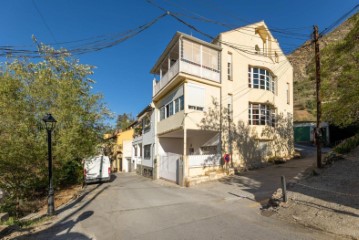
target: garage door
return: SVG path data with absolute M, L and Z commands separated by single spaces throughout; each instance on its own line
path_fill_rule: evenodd
M 177 154 L 168 153 L 168 154 L 164 156 L 160 156 L 160 168 L 159 166 L 160 174 L 159 173 L 160 177 L 161 178 L 174 182 L 178 184 L 179 182 L 179 177 L 178 173 L 179 165 L 182 156 Z

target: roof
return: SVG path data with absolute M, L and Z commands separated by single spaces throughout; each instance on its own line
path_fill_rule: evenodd
M 151 104 L 150 104 L 146 106 L 141 112 L 137 114 L 137 118 L 138 118 L 145 113 L 151 111 L 152 109 L 152 108 Z
M 175 45 L 179 40 L 180 38 L 184 38 L 189 40 L 200 44 L 220 51 L 223 49 L 219 46 L 205 41 L 189 35 L 181 32 L 176 32 L 176 34 L 174 35 L 169 43 L 155 64 L 152 68 L 150 72 L 150 73 L 155 74 L 158 70 L 160 65 L 167 56 L 170 51 Z

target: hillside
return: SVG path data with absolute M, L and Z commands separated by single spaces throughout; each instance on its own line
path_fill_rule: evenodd
M 322 102 L 328 101 L 330 91 L 335 91 L 338 84 L 336 79 L 339 75 L 343 75 L 343 69 L 344 65 L 353 65 L 355 68 L 358 64 L 358 39 L 357 30 L 359 23 L 359 12 L 343 23 L 330 33 L 320 39 L 321 58 L 322 70 L 322 80 L 325 88 L 325 92 L 322 92 Z M 314 54 L 314 44 L 308 41 L 288 56 L 288 58 L 292 64 L 294 69 L 294 121 L 310 121 L 315 120 L 316 109 L 315 98 L 315 86 L 314 75 L 315 71 Z M 351 81 L 359 81 L 357 78 L 355 79 L 351 79 Z M 336 58 L 341 59 L 341 61 L 335 61 Z M 346 51 L 341 51 L 343 48 L 347 48 Z M 327 85 L 329 81 L 331 84 Z M 327 120 L 331 119 L 323 119 Z

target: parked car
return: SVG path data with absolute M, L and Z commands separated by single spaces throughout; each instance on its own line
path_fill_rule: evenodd
M 110 181 L 111 175 L 111 166 L 109 157 L 104 155 L 97 155 L 99 156 L 95 156 L 85 159 L 84 162 L 84 179 L 85 183 L 103 182 Z

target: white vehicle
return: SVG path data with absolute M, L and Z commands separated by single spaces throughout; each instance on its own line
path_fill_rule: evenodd
M 91 157 L 84 160 L 84 177 L 85 183 L 102 182 L 110 181 L 111 173 L 111 169 L 110 160 L 108 156 L 100 155 L 92 157 Z

